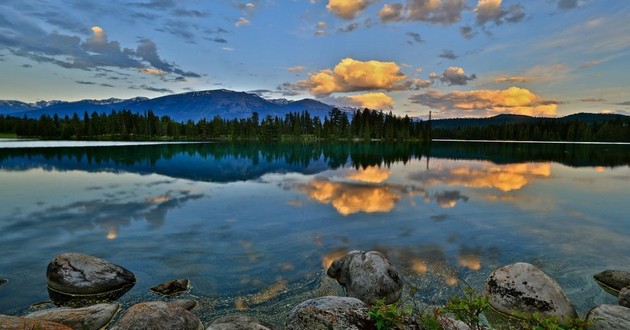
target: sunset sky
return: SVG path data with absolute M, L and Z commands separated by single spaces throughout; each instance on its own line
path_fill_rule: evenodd
M 314 98 L 326 103 L 391 110 L 396 114 L 425 117 L 431 110 L 436 118 L 490 116 L 502 113 L 510 113 L 540 116 L 563 116 L 578 112 L 608 112 L 630 114 L 630 0 L 247 0 L 111 0 L 107 1 L 63 0 L 3 0 L 0 6 L 0 99 L 24 101 L 154 97 L 175 93 L 222 88 L 256 93 L 267 98 Z

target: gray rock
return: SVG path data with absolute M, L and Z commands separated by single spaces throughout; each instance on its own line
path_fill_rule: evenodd
M 204 328 L 200 320 L 190 312 L 175 304 L 166 302 L 156 301 L 137 303 L 129 308 L 110 330 L 141 330 L 145 329 L 162 330 L 176 329 L 185 330 L 203 330 Z
M 270 330 L 271 328 L 262 324 L 258 319 L 251 317 L 239 315 L 234 315 L 223 317 L 212 322 L 206 330 Z
M 170 301 L 170 303 L 177 305 L 189 311 L 191 311 L 192 310 L 198 306 L 198 302 L 194 300 L 184 299 L 177 299 L 179 300 Z
M 347 296 L 359 299 L 369 305 L 373 304 L 380 299 L 384 299 L 386 304 L 392 304 L 399 300 L 402 293 L 403 282 L 401 276 L 398 271 L 388 259 L 382 253 L 375 251 L 364 252 L 355 250 L 340 258 L 335 260 L 327 270 L 327 275 L 332 278 L 336 279 L 340 285 L 344 288 Z
M 7 283 L 8 283 L 8 280 L 3 278 L 0 278 L 0 286 L 2 286 Z
M 106 302 L 116 300 L 125 293 L 134 285 L 136 280 L 134 275 L 131 271 L 102 259 L 80 253 L 65 253 L 57 256 L 49 263 L 46 274 L 49 294 L 52 300 L 58 305 L 63 305 L 77 307 L 93 304 L 99 302 Z
M 50 330 L 74 330 L 66 325 L 54 322 L 28 318 L 3 315 L 0 315 L 0 329 L 27 329 Z
M 346 330 L 375 329 L 374 322 L 369 318 L 368 311 L 368 306 L 363 302 L 355 298 L 348 297 L 326 296 L 307 300 L 294 307 L 289 313 L 286 328 L 288 330 L 298 330 L 307 329 L 317 330 L 321 329 Z
M 603 304 L 593 308 L 587 315 L 587 319 L 592 323 L 587 329 L 596 330 L 607 330 L 630 329 L 630 308 L 614 305 Z
M 119 304 L 98 304 L 87 307 L 74 309 L 72 308 L 57 308 L 39 311 L 26 315 L 27 318 L 50 321 L 56 322 L 67 326 L 76 330 L 97 330 L 105 327 L 112 319 L 118 310 L 120 306 Z
M 620 306 L 622 306 L 630 308 L 630 287 L 626 287 L 622 289 L 621 290 L 618 295 L 618 302 Z
M 189 279 L 179 279 L 177 280 L 168 281 L 150 288 L 150 290 L 161 295 L 168 296 L 174 296 L 180 294 L 188 289 L 189 285 Z
M 491 273 L 486 281 L 486 291 L 491 307 L 504 314 L 530 316 L 535 313 L 547 316 L 554 316 L 562 318 L 577 318 L 577 313 L 556 281 L 531 264 L 521 262 L 505 266 Z
M 622 288 L 630 286 L 630 272 L 617 270 L 607 270 L 594 275 L 594 277 L 598 284 L 607 291 L 612 294 L 617 295 Z

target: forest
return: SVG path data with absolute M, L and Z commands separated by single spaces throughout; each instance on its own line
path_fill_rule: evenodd
M 308 111 L 287 113 L 284 117 L 268 115 L 261 119 L 256 111 L 247 119 L 225 119 L 218 116 L 197 121 L 176 122 L 168 116 L 157 117 L 150 109 L 143 114 L 134 113 L 128 110 L 112 111 L 108 114 L 95 112 L 63 117 L 43 115 L 38 119 L 0 115 L 0 136 L 13 136 L 24 138 L 75 140 L 127 140 L 143 141 L 154 140 L 177 141 L 205 141 L 210 140 L 253 141 L 429 141 L 433 139 L 490 140 L 539 141 L 577 141 L 630 142 L 630 117 L 611 115 L 604 120 L 589 122 L 577 119 L 566 120 L 562 118 L 535 118 L 530 122 L 493 124 L 484 126 L 474 125 L 432 128 L 431 121 L 415 120 L 407 116 L 402 117 L 380 111 L 365 109 L 349 113 L 333 107 L 325 117 L 312 116 Z
M 428 128 L 426 123 L 411 120 L 408 116 L 402 117 L 366 109 L 354 111 L 350 120 L 347 112 L 334 108 L 322 119 L 306 111 L 299 113 L 287 113 L 283 118 L 268 115 L 261 119 L 256 111 L 247 119 L 226 119 L 216 116 L 210 120 L 204 119 L 198 121 L 176 122 L 167 116 L 157 117 L 150 109 L 144 114 L 133 113 L 129 110 L 113 111 L 109 114 L 93 112 L 89 115 L 86 111 L 81 118 L 75 113 L 72 117 L 66 116 L 62 117 L 43 115 L 38 119 L 22 117 L 0 116 L 0 133 L 12 133 L 21 138 L 100 140 L 259 140 L 263 141 L 300 140 L 351 140 L 420 141 L 428 139 Z

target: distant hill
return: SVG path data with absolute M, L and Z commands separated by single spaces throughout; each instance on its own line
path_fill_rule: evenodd
M 38 118 L 42 115 L 72 116 L 76 113 L 81 117 L 86 110 L 90 115 L 94 111 L 98 113 L 108 113 L 114 110 L 129 110 L 136 113 L 143 113 L 148 110 L 152 110 L 156 116 L 167 115 L 176 121 L 199 120 L 203 118 L 210 119 L 217 115 L 225 119 L 244 118 L 250 117 L 253 112 L 258 112 L 261 119 L 268 115 L 284 117 L 285 113 L 307 111 L 313 116 L 325 117 L 333 106 L 311 99 L 293 101 L 282 99 L 268 100 L 254 94 L 221 89 L 169 95 L 151 99 L 145 98 L 93 100 L 83 100 L 74 102 L 54 101 L 31 103 L 26 103 L 18 101 L 0 101 L 0 114 L 16 116 L 26 116 L 30 118 Z
M 487 127 L 491 125 L 518 124 L 525 123 L 534 123 L 544 121 L 556 121 L 560 122 L 579 121 L 591 124 L 597 122 L 609 121 L 617 116 L 625 120 L 630 119 L 630 116 L 614 114 L 577 113 L 563 117 L 556 118 L 542 117 L 534 117 L 522 115 L 504 114 L 486 118 L 466 118 L 440 119 L 432 120 L 431 125 L 432 129 L 450 129 L 470 127 Z

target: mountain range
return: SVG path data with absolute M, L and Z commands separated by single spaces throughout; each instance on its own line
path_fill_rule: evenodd
M 261 119 L 268 115 L 284 117 L 285 113 L 307 111 L 313 116 L 318 116 L 322 118 L 329 113 L 333 106 L 311 99 L 305 99 L 294 101 L 283 99 L 266 99 L 251 93 L 221 89 L 215 90 L 192 92 L 164 96 L 151 99 L 142 97 L 127 99 L 82 100 L 73 102 L 59 101 L 42 101 L 34 103 L 28 103 L 17 101 L 6 101 L 0 100 L 0 114 L 33 118 L 38 118 L 43 115 L 73 116 L 76 112 L 81 118 L 85 112 L 109 113 L 113 110 L 129 110 L 135 113 L 143 113 L 148 110 L 152 110 L 157 117 L 167 115 L 176 121 L 199 120 L 203 118 L 210 119 L 217 115 L 225 119 L 238 119 L 250 117 L 253 112 L 258 112 Z

